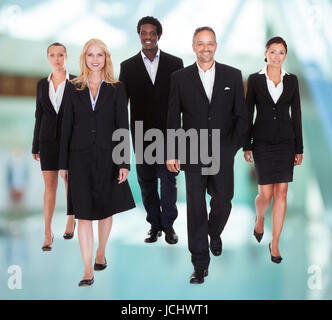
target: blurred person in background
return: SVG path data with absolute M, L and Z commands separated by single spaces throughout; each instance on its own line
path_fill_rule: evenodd
M 59 157 L 59 151 L 63 114 L 64 110 L 63 97 L 69 80 L 75 77 L 69 74 L 66 69 L 65 63 L 67 59 L 67 54 L 66 47 L 58 41 L 50 45 L 47 49 L 47 57 L 53 71 L 47 77 L 42 79 L 38 82 L 37 89 L 36 103 L 35 122 L 32 150 L 33 159 L 40 162 L 45 185 L 44 198 L 45 239 L 42 248 L 43 251 L 51 251 L 54 237 L 51 226 L 56 202 L 56 193 L 58 185 Z M 75 225 L 75 218 L 73 212 L 69 212 L 64 238 L 69 239 L 73 238 Z M 66 193 L 68 194 L 68 186 L 65 182 Z M 67 211 L 72 209 L 67 208 Z
M 298 80 L 296 76 L 287 72 L 282 67 L 287 54 L 287 43 L 280 37 L 274 37 L 269 40 L 266 45 L 265 58 L 266 66 L 259 72 L 250 75 L 248 79 L 246 100 L 249 110 L 249 134 L 246 144 L 243 148 L 245 160 L 250 163 L 254 162 L 258 181 L 258 194 L 255 201 L 256 211 L 256 220 L 253 234 L 259 243 L 264 235 L 264 217 L 273 197 L 272 210 L 272 241 L 268 244 L 272 262 L 279 264 L 282 260 L 279 249 L 279 241 L 286 212 L 288 183 L 293 181 L 293 170 L 295 165 L 301 165 L 303 157 L 303 144 L 300 97 Z M 256 118 L 253 124 L 254 110 L 256 106 L 257 114 Z
M 139 157 L 138 153 L 145 150 L 150 142 L 137 141 L 141 138 L 135 136 L 135 121 L 143 121 L 143 134 L 152 128 L 158 128 L 166 137 L 166 129 L 168 106 L 168 100 L 170 88 L 170 75 L 175 71 L 183 68 L 183 63 L 181 59 L 160 50 L 158 46 L 158 42 L 162 34 L 162 26 L 157 18 L 147 16 L 140 19 L 137 26 L 137 31 L 142 47 L 140 52 L 121 63 L 119 80 L 125 84 L 127 95 L 130 100 L 130 122 L 133 145 L 143 143 L 143 150 L 135 149 L 136 161 Z M 150 229 L 144 241 L 148 243 L 156 242 L 164 230 L 166 243 L 174 244 L 178 243 L 178 237 L 173 227 L 174 222 L 178 215 L 176 203 L 177 199 L 176 173 L 168 171 L 166 165 L 157 163 L 149 164 L 143 158 L 143 163 L 136 163 L 137 176 L 141 192 L 143 204 L 147 214 L 146 220 L 150 225 Z M 158 191 L 158 180 L 160 180 L 160 195 Z
M 9 190 L 12 209 L 16 211 L 22 209 L 22 205 L 23 201 L 28 178 L 28 167 L 24 155 L 24 151 L 21 147 L 17 147 L 12 150 L 12 155 L 8 163 L 7 168 L 7 181 Z
M 69 83 L 65 99 L 65 109 L 62 132 L 60 152 L 60 175 L 68 182 L 69 190 L 68 202 L 72 204 L 78 223 L 78 236 L 84 267 L 84 278 L 79 282 L 79 286 L 91 286 L 94 282 L 94 271 L 104 270 L 107 266 L 105 251 L 112 226 L 112 216 L 117 213 L 129 210 L 135 207 L 133 197 L 127 179 L 130 167 L 129 161 L 124 160 L 118 165 L 113 160 L 112 154 L 116 144 L 112 139 L 113 132 L 118 129 L 125 129 L 129 143 L 129 133 L 127 101 L 124 85 L 120 82 L 114 79 L 112 61 L 107 47 L 100 39 L 90 39 L 84 46 L 80 56 L 80 75 Z M 92 220 L 98 220 L 98 237 L 99 243 L 96 253 L 94 267 L 92 264 L 94 240 Z

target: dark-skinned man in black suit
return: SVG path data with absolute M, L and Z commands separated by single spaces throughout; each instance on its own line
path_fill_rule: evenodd
M 148 16 L 143 18 L 138 22 L 137 29 L 143 49 L 137 54 L 121 63 L 119 80 L 125 84 L 127 96 L 130 101 L 130 124 L 136 159 L 137 176 L 141 191 L 143 203 L 147 214 L 147 221 L 152 225 L 144 241 L 148 243 L 155 242 L 165 231 L 165 240 L 170 244 L 178 243 L 178 237 L 172 226 L 178 214 L 176 203 L 177 196 L 176 179 L 177 173 L 168 171 L 163 159 L 162 163 L 147 163 L 142 154 L 148 145 L 148 143 L 141 141 L 141 136 L 135 135 L 135 126 L 143 122 L 143 135 L 150 129 L 159 129 L 166 135 L 167 115 L 171 73 L 182 68 L 183 64 L 181 59 L 161 51 L 158 47 L 158 42 L 162 33 L 162 26 L 156 18 Z M 143 143 L 142 150 L 138 150 L 135 146 Z M 160 180 L 160 196 L 158 192 L 158 179 Z M 139 158 L 144 161 L 139 162 Z
M 222 246 L 221 235 L 230 214 L 234 188 L 234 177 L 233 173 L 234 157 L 239 148 L 244 144 L 247 130 L 248 112 L 245 102 L 241 72 L 235 68 L 216 62 L 214 56 L 217 46 L 215 33 L 211 27 L 203 27 L 196 29 L 193 39 L 193 48 L 198 60 L 192 65 L 174 73 L 172 76 L 167 128 L 172 129 L 196 130 L 200 140 L 199 150 L 207 146 L 210 154 L 216 147 L 220 151 L 215 159 L 219 166 L 219 170 L 209 170 L 201 159 L 195 165 L 188 157 L 192 147 L 187 144 L 186 152 L 186 164 L 180 162 L 182 156 L 178 154 L 185 151 L 181 147 L 175 154 L 175 159 L 168 156 L 167 167 L 172 172 L 178 172 L 181 167 L 185 172 L 187 201 L 187 214 L 188 244 L 194 269 L 189 282 L 195 284 L 204 283 L 204 279 L 208 274 L 208 268 L 210 260 L 209 247 L 213 255 L 218 256 L 222 254 Z M 209 216 L 206 209 L 206 191 L 211 196 Z M 202 129 L 208 132 L 206 142 L 200 141 Z M 220 133 L 220 138 L 214 139 L 215 130 Z M 207 239 L 210 235 L 210 243 Z M 214 166 L 212 162 L 210 168 Z

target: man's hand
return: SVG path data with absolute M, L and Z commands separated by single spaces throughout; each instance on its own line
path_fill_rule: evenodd
M 172 172 L 177 173 L 180 171 L 179 164 L 179 160 L 177 159 L 170 159 L 172 160 L 167 160 L 166 163 L 167 169 Z
M 37 161 L 40 161 L 40 154 L 39 153 L 37 154 L 32 154 L 33 159 Z

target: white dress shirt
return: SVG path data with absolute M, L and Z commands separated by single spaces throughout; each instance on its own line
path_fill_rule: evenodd
M 214 83 L 215 77 L 215 61 L 213 64 L 211 68 L 205 71 L 202 70 L 199 65 L 197 61 L 196 63 L 198 68 L 199 74 L 201 80 L 207 96 L 210 103 L 211 103 L 212 96 Z
M 285 74 L 290 74 L 287 72 L 282 68 L 281 71 L 281 80 L 280 82 L 276 87 L 273 81 L 269 79 L 267 72 L 267 66 L 266 66 L 258 73 L 261 74 L 265 74 L 267 83 L 267 87 L 270 94 L 275 104 L 276 104 L 280 97 L 283 91 L 283 78 Z
M 49 97 L 54 109 L 56 113 L 58 113 L 60 108 L 63 96 L 66 83 L 66 80 L 69 80 L 69 74 L 70 73 L 66 72 L 66 79 L 58 85 L 56 92 L 54 86 L 52 79 L 51 81 L 52 72 L 47 79 L 49 83 Z
M 160 53 L 160 49 L 158 49 L 156 56 L 155 56 L 153 61 L 152 61 L 141 51 L 142 58 L 145 65 L 147 71 L 153 84 L 155 83 L 155 80 L 158 68 L 159 62 Z

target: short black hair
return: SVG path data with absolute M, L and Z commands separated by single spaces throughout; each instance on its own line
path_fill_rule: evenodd
M 67 53 L 67 49 L 66 49 L 65 45 L 61 44 L 63 43 L 57 42 L 53 42 L 55 43 L 50 44 L 47 49 L 47 53 L 48 55 L 49 48 L 53 46 L 62 46 L 64 48 L 65 52 L 66 53 Z
M 137 33 L 140 34 L 140 29 L 142 25 L 147 24 L 151 24 L 155 26 L 156 26 L 158 38 L 159 36 L 159 39 L 162 34 L 162 26 L 158 19 L 157 19 L 152 16 L 147 16 L 142 18 L 138 21 L 137 28 Z
M 213 33 L 216 40 L 216 35 L 214 30 L 211 27 L 207 26 L 202 26 L 204 27 L 200 27 L 196 29 L 193 35 L 192 42 L 194 43 L 195 38 L 198 33 L 202 31 L 209 31 Z

